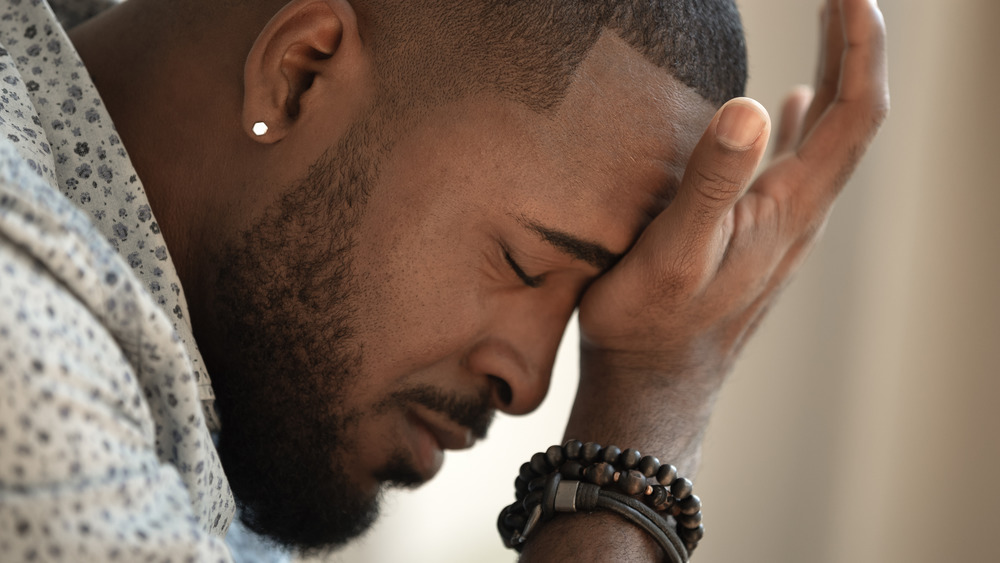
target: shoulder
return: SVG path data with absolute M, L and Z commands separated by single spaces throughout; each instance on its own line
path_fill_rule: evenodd
M 125 554 L 125 545 L 136 554 L 189 555 L 199 560 L 228 559 L 220 539 L 232 515 L 232 499 L 201 414 L 190 361 L 166 317 L 126 265 L 84 215 L 27 166 L 23 159 L 0 139 L 0 399 L 0 497 L 0 529 L 5 518 L 16 516 L 25 533 L 0 546 L 0 560 L 6 560 L 4 549 L 17 545 L 29 551 L 45 544 L 39 530 L 68 530 L 60 539 L 67 550 Z M 122 539 L 115 534 L 124 529 L 136 530 L 137 537 Z

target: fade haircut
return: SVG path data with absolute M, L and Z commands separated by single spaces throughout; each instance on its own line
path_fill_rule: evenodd
M 441 102 L 491 90 L 542 113 L 555 109 L 563 98 L 579 65 L 605 29 L 615 33 L 650 61 L 718 107 L 733 97 L 743 96 L 747 75 L 746 49 L 740 17 L 733 0 L 361 0 L 355 3 L 359 19 L 369 25 L 369 41 L 383 87 L 404 99 L 395 101 L 408 105 Z

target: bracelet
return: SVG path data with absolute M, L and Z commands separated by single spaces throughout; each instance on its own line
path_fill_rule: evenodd
M 602 447 L 594 442 L 583 443 L 577 440 L 571 440 L 562 446 L 555 445 L 532 456 L 531 460 L 523 464 L 515 481 L 516 501 L 502 510 L 498 518 L 498 529 L 506 547 L 520 551 L 532 531 L 559 512 L 593 511 L 599 509 L 613 511 L 651 534 L 673 563 L 685 563 L 704 534 L 700 499 L 692 493 L 693 486 L 690 480 L 678 476 L 675 466 L 660 463 L 654 456 L 644 456 L 634 449 L 621 450 L 615 446 Z M 676 523 L 673 529 L 667 519 L 669 515 Z

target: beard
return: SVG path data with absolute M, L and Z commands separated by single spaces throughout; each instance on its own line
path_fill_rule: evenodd
M 370 120 L 353 125 L 339 145 L 311 166 L 305 178 L 292 188 L 251 227 L 217 256 L 218 276 L 205 333 L 198 333 L 205 359 L 213 379 L 217 405 L 223 426 L 218 438 L 219 455 L 240 510 L 240 518 L 249 529 L 285 546 L 308 552 L 337 547 L 366 530 L 377 518 L 380 493 L 363 490 L 350 479 L 348 469 L 358 450 L 358 423 L 365 417 L 412 403 L 443 413 L 483 438 L 492 418 L 489 390 L 475 397 L 459 397 L 425 385 L 394 391 L 366 411 L 350 404 L 350 389 L 362 378 L 363 351 L 358 339 L 355 305 L 370 298 L 353 267 L 352 254 L 357 245 L 356 230 L 377 172 Z M 405 451 L 392 451 L 374 477 L 383 483 L 412 487 L 422 481 Z

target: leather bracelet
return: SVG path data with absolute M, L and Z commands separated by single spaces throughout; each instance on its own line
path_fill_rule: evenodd
M 603 447 L 593 442 L 584 444 L 576 440 L 571 440 L 562 446 L 553 446 L 532 456 L 531 460 L 523 464 L 515 481 L 516 501 L 502 510 L 496 524 L 506 546 L 520 551 L 528 537 L 540 524 L 552 518 L 559 512 L 592 511 L 602 509 L 614 512 L 645 530 L 655 539 L 671 562 L 685 563 L 704 534 L 700 499 L 692 493 L 691 481 L 677 476 L 677 470 L 670 464 L 661 464 L 654 456 L 643 456 L 635 449 L 621 450 L 614 446 Z M 674 519 L 675 527 L 671 527 L 667 517 Z

